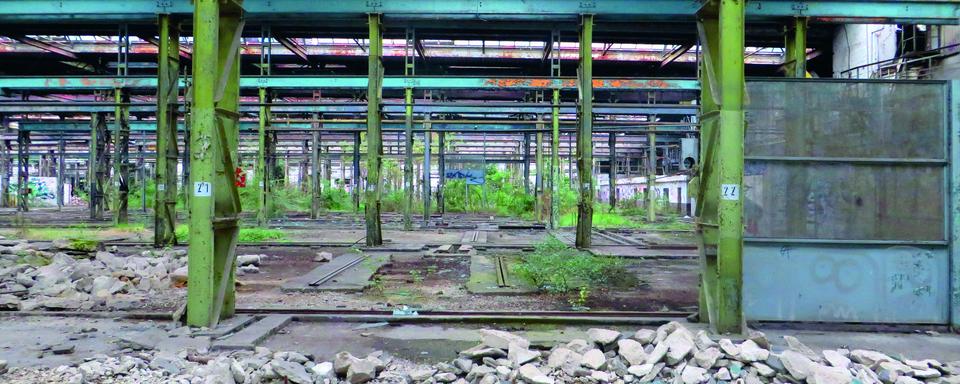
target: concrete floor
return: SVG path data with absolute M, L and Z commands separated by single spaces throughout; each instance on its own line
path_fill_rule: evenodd
M 190 337 L 187 329 L 167 322 L 84 318 L 3 316 L 0 323 L 0 360 L 8 360 L 10 367 L 53 367 L 66 364 L 75 364 L 98 354 L 115 354 L 131 345 L 122 339 L 143 340 L 161 350 L 175 352 L 188 349 L 206 349 L 210 342 L 208 337 Z M 478 325 L 450 324 L 392 325 L 332 322 L 293 322 L 260 345 L 276 350 L 290 350 L 314 354 L 321 359 L 331 359 L 336 352 L 345 350 L 359 356 L 379 349 L 401 359 L 425 363 L 452 360 L 459 351 L 475 345 L 479 342 Z M 776 349 L 785 347 L 782 336 L 793 335 L 815 350 L 849 348 L 874 349 L 897 357 L 902 356 L 914 359 L 933 358 L 942 361 L 960 361 L 960 335 L 950 334 L 850 332 L 799 330 L 762 330 L 766 333 Z M 576 338 L 584 338 L 587 326 L 563 325 L 536 325 L 526 326 L 489 324 L 485 326 L 521 333 L 536 345 L 549 346 Z M 60 344 L 75 345 L 76 352 L 65 355 L 55 355 L 43 349 Z M 632 333 L 641 327 L 618 326 L 609 328 Z M 692 330 L 704 329 L 701 324 L 685 324 Z

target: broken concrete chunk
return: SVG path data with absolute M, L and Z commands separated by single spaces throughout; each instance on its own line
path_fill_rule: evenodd
M 587 334 L 590 341 L 601 346 L 606 346 L 611 344 L 621 337 L 620 332 L 611 330 L 598 328 L 592 328 L 587 330 Z
M 641 343 L 631 339 L 622 339 L 617 341 L 619 355 L 623 357 L 629 364 L 634 365 L 642 364 L 646 361 L 647 355 Z
M 481 338 L 481 342 L 488 347 L 497 348 L 504 350 L 508 350 L 512 342 L 523 348 L 529 348 L 530 342 L 524 338 L 505 331 L 486 329 L 480 329 Z
M 591 369 L 598 370 L 602 368 L 606 365 L 606 358 L 603 352 L 599 349 L 592 349 L 583 354 L 580 362 L 582 366 L 586 367 Z

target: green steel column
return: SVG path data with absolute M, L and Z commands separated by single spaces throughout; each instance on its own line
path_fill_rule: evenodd
M 356 213 L 360 211 L 361 182 L 360 161 L 360 157 L 361 135 L 359 131 L 354 132 L 354 143 L 352 149 L 353 154 L 352 159 L 352 182 L 353 186 L 352 191 L 353 199 Z
M 690 187 L 697 192 L 696 198 L 697 228 L 699 243 L 698 249 L 701 262 L 701 278 L 699 315 L 702 322 L 713 324 L 717 316 L 717 274 L 718 204 L 720 193 L 719 173 L 717 169 L 717 137 L 719 130 L 719 86 L 717 76 L 719 53 L 719 23 L 714 10 L 713 14 L 700 19 L 698 23 L 701 44 L 703 51 L 700 64 L 701 96 L 701 112 L 700 116 L 701 126 L 700 154 L 701 161 L 697 168 L 697 174 L 690 182 Z
M 115 109 L 114 132 L 115 145 L 114 149 L 113 178 L 113 185 L 116 189 L 113 206 L 114 224 L 124 224 L 128 223 L 129 163 L 129 99 L 129 94 L 118 87 L 115 91 L 115 102 L 118 104 Z
M 56 175 L 57 179 L 57 200 L 58 210 L 62 208 L 65 204 L 64 188 L 64 184 L 66 180 L 65 175 L 65 140 L 62 135 L 61 136 L 58 142 L 57 169 Z
M 18 130 L 18 158 L 17 165 L 18 169 L 17 176 L 18 182 L 17 186 L 18 204 L 18 212 L 27 212 L 29 209 L 28 203 L 30 191 L 29 184 L 29 155 L 30 131 Z
M 548 191 L 549 195 L 546 199 L 549 203 L 550 207 L 550 229 L 556 229 L 558 217 L 558 205 L 556 198 L 558 191 L 561 171 L 559 151 L 560 145 L 559 122 L 560 100 L 559 89 L 554 89 L 552 99 L 552 124 L 551 147 L 551 158 L 549 176 L 549 187 Z
M 432 135 L 429 115 L 428 113 L 423 124 L 424 132 L 424 150 L 422 187 L 423 211 L 423 223 L 425 227 L 428 223 L 431 212 L 431 169 Z
M 368 86 L 367 97 L 368 101 L 367 122 L 367 171 L 365 197 L 366 243 L 369 246 L 378 246 L 382 244 L 380 208 L 381 161 L 382 151 L 381 118 L 381 98 L 383 73 L 382 54 L 382 40 L 380 20 L 380 14 L 368 14 L 369 38 L 368 65 Z
M 948 274 L 950 278 L 950 325 L 954 331 L 960 330 L 960 80 L 952 80 L 949 87 L 950 93 L 950 123 L 949 127 L 950 137 L 949 145 L 950 151 L 950 181 L 949 206 L 950 212 L 949 221 L 950 235 L 948 239 L 950 243 L 950 270 Z
M 409 231 L 413 229 L 412 220 L 412 213 L 414 201 L 413 184 L 413 92 L 412 88 L 406 88 L 405 91 L 405 140 L 404 138 L 405 145 L 403 174 L 404 180 L 404 194 L 403 221 L 404 229 Z
M 523 148 L 522 152 L 523 160 L 522 174 L 524 190 L 526 194 L 530 194 L 530 133 L 523 133 L 523 138 L 522 142 Z
M 616 195 L 617 190 L 616 185 L 617 160 L 616 159 L 616 132 L 610 132 L 608 137 L 609 155 L 609 171 L 608 175 L 609 193 L 609 198 L 610 210 L 612 211 L 616 209 L 617 196 Z
M 104 194 L 109 167 L 108 152 L 108 131 L 106 125 L 106 120 L 103 113 L 93 113 L 91 116 L 91 135 L 89 144 L 88 173 L 87 177 L 88 183 L 89 202 L 90 218 L 96 220 L 102 220 L 105 207 L 105 201 Z
M 543 132 L 544 124 L 541 122 L 537 124 L 537 130 L 535 142 L 536 146 L 535 152 L 536 162 L 535 187 L 536 197 L 536 218 L 537 222 L 542 223 L 544 220 L 544 211 L 547 206 L 547 202 L 545 201 L 544 184 L 544 172 L 545 166 L 543 160 L 543 154 L 544 150 L 543 145 Z
M 647 180 L 647 218 L 648 222 L 652 223 L 656 221 L 656 176 L 657 168 L 656 163 L 657 159 L 656 150 L 656 135 L 653 130 L 652 126 L 647 134 L 648 148 Z
M 0 206 L 5 208 L 10 207 L 9 190 L 9 179 L 12 175 L 10 168 L 12 161 L 10 152 L 11 152 L 10 140 L 3 140 L 0 144 Z
M 154 228 L 154 244 L 157 248 L 176 244 L 175 230 L 177 194 L 177 165 L 179 157 L 177 132 L 179 67 L 179 36 L 178 25 L 172 22 L 170 15 L 159 15 L 160 35 L 159 39 L 158 62 L 157 131 L 155 182 L 156 188 L 154 206 L 155 223 Z
M 437 132 L 438 138 L 438 187 L 436 196 L 437 204 L 437 212 L 443 214 L 445 210 L 444 192 L 445 186 L 446 156 L 445 152 L 446 148 L 446 132 Z
M 320 126 L 319 120 L 321 116 L 317 115 L 313 118 L 318 121 L 315 125 L 315 129 L 312 133 L 312 145 L 311 172 L 312 178 L 311 183 L 311 219 L 319 219 L 322 207 L 322 202 L 321 198 L 322 190 L 322 178 L 321 147 L 322 136 L 319 130 Z
M 223 10 L 219 0 L 195 0 L 193 70 L 194 80 L 191 134 L 191 202 L 187 321 L 189 325 L 211 327 L 233 313 L 234 293 L 235 251 L 238 231 L 239 197 L 235 183 L 234 160 L 237 149 L 237 135 L 239 88 L 239 45 L 242 28 L 239 10 L 231 3 L 223 4 Z
M 714 325 L 719 333 L 739 333 L 743 330 L 742 299 L 743 206 L 742 201 L 742 187 L 744 163 L 744 113 L 743 109 L 745 82 L 744 67 L 744 28 L 745 0 L 725 0 L 719 4 L 720 54 L 719 73 L 720 93 L 720 127 L 718 141 L 718 153 L 720 188 L 720 199 L 718 205 L 719 238 L 718 243 L 718 313 Z
M 270 107 L 265 105 L 271 101 L 268 97 L 268 90 L 260 87 L 258 93 L 260 106 L 258 132 L 258 153 L 256 171 L 256 177 L 259 181 L 258 184 L 260 195 L 258 200 L 257 215 L 257 222 L 259 227 L 265 227 L 270 219 L 270 214 L 272 203 L 272 170 L 270 159 L 271 152 L 270 149 L 271 144 L 268 130 L 271 124 Z
M 785 48 L 785 71 L 787 77 L 806 78 L 806 59 L 807 37 L 807 18 L 794 18 L 791 26 L 787 27 L 785 39 L 786 39 Z
M 577 167 L 579 182 L 577 186 L 579 194 L 578 210 L 575 245 L 579 248 L 587 248 L 591 246 L 591 239 L 594 187 L 592 171 L 593 162 L 592 123 L 593 118 L 592 105 L 593 100 L 592 77 L 592 45 L 593 15 L 583 15 L 579 45 L 580 64 L 578 80 L 578 86 L 580 93 L 580 106 L 579 127 L 577 135 Z

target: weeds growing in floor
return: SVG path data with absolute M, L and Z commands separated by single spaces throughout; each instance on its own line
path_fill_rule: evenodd
M 590 294 L 599 290 L 612 287 L 625 288 L 636 286 L 639 280 L 627 269 L 627 264 L 623 259 L 596 255 L 570 247 L 551 236 L 547 241 L 537 244 L 534 251 L 523 254 L 520 262 L 514 266 L 512 271 L 516 276 L 528 280 L 540 289 L 547 292 L 564 294 L 573 292 L 577 294 L 576 302 L 582 305 Z
M 277 229 L 253 228 L 240 228 L 238 236 L 238 242 L 253 242 L 276 241 L 282 241 L 287 239 L 286 234 L 284 231 Z M 185 224 L 180 224 L 175 229 L 175 235 L 179 243 L 187 243 L 189 240 L 189 226 Z

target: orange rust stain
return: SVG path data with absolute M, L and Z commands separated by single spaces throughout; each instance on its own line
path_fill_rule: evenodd
M 83 78 L 82 77 L 81 82 L 84 86 L 91 86 L 95 84 L 95 82 L 91 79 L 87 78 Z
M 66 78 L 62 78 L 58 80 L 60 81 L 59 82 L 61 87 L 65 87 L 66 86 L 68 81 L 67 80 Z
M 549 79 L 532 79 L 530 82 L 531 87 L 542 88 L 548 87 L 551 85 L 552 81 Z

